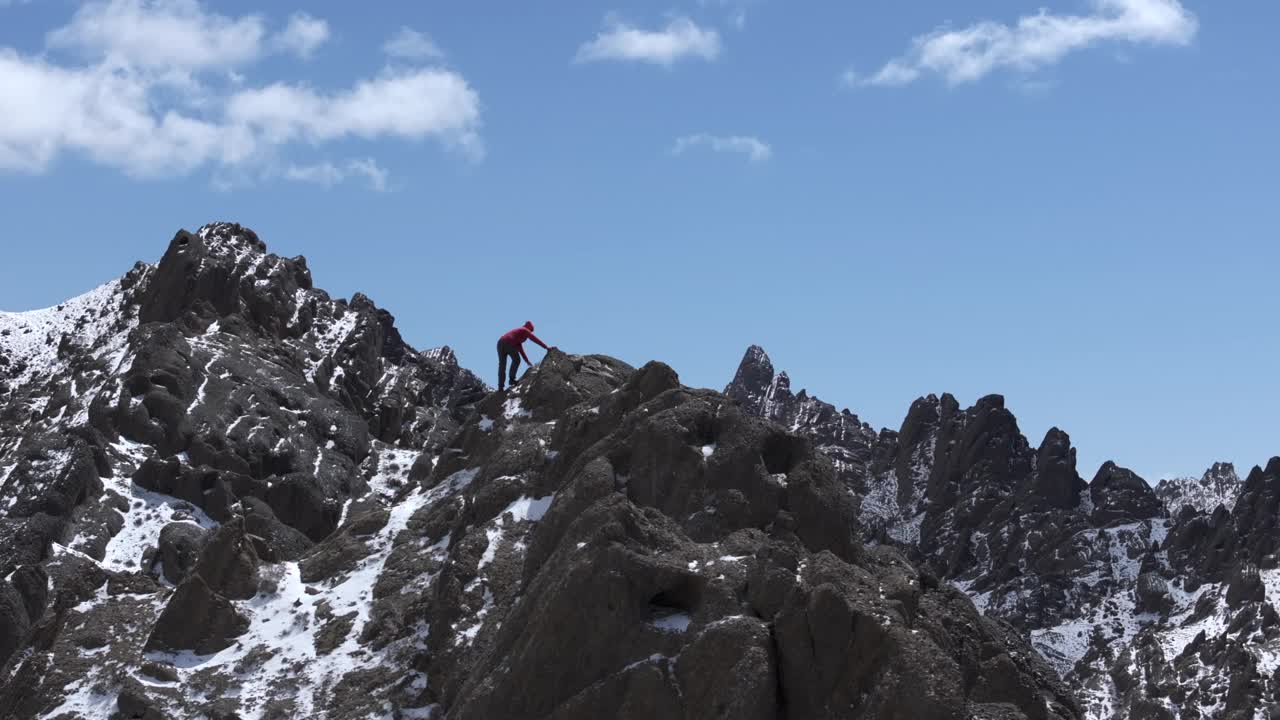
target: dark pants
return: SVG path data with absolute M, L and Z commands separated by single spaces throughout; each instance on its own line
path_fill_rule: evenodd
M 507 367 L 508 359 L 511 360 L 509 383 L 513 385 L 517 382 L 517 375 L 521 362 L 521 358 L 518 346 L 500 340 L 497 345 L 497 349 L 499 360 L 499 369 L 498 388 L 501 392 L 504 388 L 504 382 L 507 378 Z

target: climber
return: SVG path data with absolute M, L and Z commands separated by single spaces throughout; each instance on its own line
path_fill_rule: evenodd
M 524 350 L 523 346 L 524 340 L 531 339 L 545 350 L 549 350 L 548 346 L 533 334 L 534 324 L 528 320 L 522 327 L 515 328 L 501 336 L 497 344 L 497 350 L 499 358 L 499 369 L 498 388 L 499 392 L 503 391 L 508 358 L 511 362 L 509 384 L 513 385 L 517 384 L 517 375 L 522 356 L 525 363 L 533 365 Z

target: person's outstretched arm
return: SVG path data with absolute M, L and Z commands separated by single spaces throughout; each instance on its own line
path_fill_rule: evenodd
M 545 350 L 549 350 L 548 346 L 531 332 L 529 334 L 529 338 Z
M 520 354 L 523 358 L 525 363 L 531 367 L 534 365 L 530 360 L 525 352 L 523 345 L 517 345 Z

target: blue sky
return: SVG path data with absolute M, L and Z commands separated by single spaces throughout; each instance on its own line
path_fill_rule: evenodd
M 0 308 L 17 311 L 54 304 L 123 272 L 136 259 L 156 261 L 174 230 L 224 218 L 252 226 L 278 254 L 308 256 L 318 285 L 339 296 L 362 290 L 393 312 L 409 341 L 421 347 L 447 344 L 492 382 L 494 338 L 527 319 L 563 350 L 671 363 L 689 384 L 721 387 L 750 343 L 762 344 L 795 381 L 877 426 L 895 427 L 918 395 L 949 390 L 967 405 L 985 393 L 1003 393 L 1034 445 L 1053 424 L 1072 434 L 1086 479 L 1110 457 L 1148 477 L 1198 473 L 1215 460 L 1235 461 L 1242 471 L 1280 452 L 1278 296 L 1280 125 L 1278 4 L 1259 0 L 1223 3 L 1176 0 L 1049 0 L 1038 13 L 1016 2 L 784 3 L 773 0 L 687 0 L 667 4 L 345 3 L 272 4 L 183 0 L 0 0 L 0 243 Z

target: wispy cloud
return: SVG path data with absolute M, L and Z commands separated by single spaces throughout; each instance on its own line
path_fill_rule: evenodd
M 720 136 L 701 133 L 679 137 L 671 148 L 672 155 L 681 155 L 694 148 L 704 148 L 721 153 L 736 153 L 744 155 L 752 162 L 762 162 L 768 160 L 772 155 L 772 149 L 768 144 L 753 136 Z
M 615 18 L 606 19 L 607 29 L 579 48 L 575 57 L 575 62 L 612 61 L 646 62 L 668 67 L 685 58 L 717 59 L 721 51 L 720 34 L 713 29 L 703 29 L 686 17 L 675 17 L 663 28 L 656 30 L 639 29 Z
M 727 19 L 728 23 L 737 30 L 743 30 L 746 24 L 747 16 L 747 6 L 752 4 L 754 0 L 698 0 L 699 5 L 705 7 L 715 7 L 727 10 L 728 14 Z
M 284 51 L 293 53 L 304 59 L 310 58 L 319 47 L 329 40 L 330 34 L 328 23 L 324 20 L 313 17 L 305 13 L 295 13 L 290 18 L 285 28 L 276 38 L 276 45 Z
M 939 75 L 952 85 L 978 81 L 997 69 L 1032 71 L 1058 62 L 1071 53 L 1103 42 L 1182 46 L 1191 42 L 1198 30 L 1198 19 L 1177 0 L 1091 0 L 1092 12 L 1086 15 L 1059 15 L 1042 9 L 1038 14 L 1021 17 L 1013 25 L 984 21 L 959 29 L 943 28 L 914 39 L 911 50 L 904 56 L 890 61 L 874 72 L 866 75 L 851 70 L 842 75 L 845 84 L 893 87 L 907 85 L 927 74 Z
M 444 56 L 442 52 L 429 36 L 406 26 L 402 26 L 397 33 L 386 42 L 383 47 L 384 52 L 391 57 L 414 60 L 439 58 Z
M 285 169 L 283 175 L 286 179 L 301 182 L 317 184 L 326 187 L 331 187 L 353 177 L 364 178 L 374 190 L 382 192 L 387 190 L 389 173 L 371 158 L 352 159 L 341 166 L 329 162 L 307 165 L 291 165 Z
M 302 174 L 316 182 L 331 175 L 321 164 L 299 165 L 288 157 L 339 140 L 434 140 L 475 160 L 482 157 L 479 98 L 463 76 L 454 70 L 412 63 L 388 68 L 346 88 L 322 92 L 296 81 L 259 85 L 251 81 L 255 63 L 270 53 L 286 51 L 307 57 L 329 38 L 327 22 L 296 13 L 279 33 L 272 34 L 266 22 L 255 14 L 231 18 L 212 11 L 194 0 L 110 0 L 83 5 L 66 25 L 47 34 L 48 52 L 33 56 L 0 46 L 0 172 L 43 173 L 63 155 L 72 153 L 137 178 L 162 178 L 186 175 L 200 168 L 211 169 L 215 180 L 291 176 L 286 168 L 312 168 Z M 376 188 L 386 186 L 386 173 L 371 159 L 334 164 L 344 177 L 361 175 Z M 73 59 L 66 59 L 59 50 L 73 52 Z

